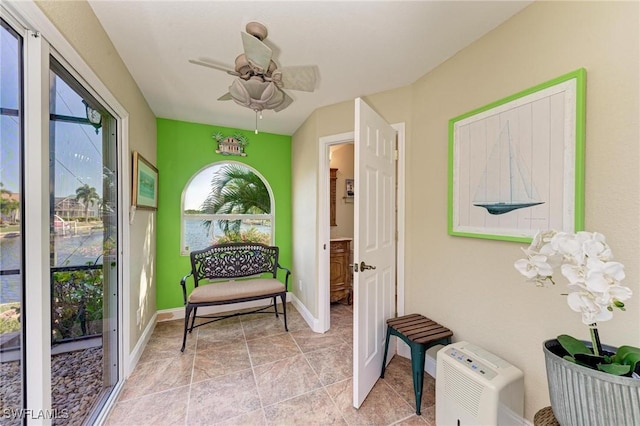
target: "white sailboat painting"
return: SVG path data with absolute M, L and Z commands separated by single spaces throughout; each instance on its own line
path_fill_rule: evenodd
M 576 217 L 576 98 L 577 79 L 571 78 L 528 91 L 524 94 L 500 101 L 450 120 L 449 231 L 451 235 L 518 241 L 528 241 L 539 229 L 561 229 L 572 232 Z
M 485 208 L 490 215 L 502 215 L 518 209 L 533 207 L 544 203 L 540 198 L 531 180 L 531 175 L 521 159 L 511 140 L 510 124 L 507 120 L 499 133 L 496 141 L 493 146 L 482 177 L 476 190 L 473 202 L 474 206 Z

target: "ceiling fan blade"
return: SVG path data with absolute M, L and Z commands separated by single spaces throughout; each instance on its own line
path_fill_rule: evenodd
M 262 71 L 268 70 L 272 55 L 272 50 L 265 44 L 257 38 L 244 32 L 241 32 L 243 46 L 246 57 L 249 62 L 254 66 Z
M 318 78 L 318 71 L 317 66 L 296 66 L 292 67 L 285 67 L 281 69 L 282 75 L 282 87 L 287 89 L 294 90 L 313 92 L 315 89 Z
M 284 99 L 282 103 L 275 108 L 274 109 L 275 112 L 278 112 L 288 107 L 293 101 L 293 100 L 286 92 L 282 91 L 283 95 L 284 95 Z
M 189 59 L 190 63 L 210 68 L 226 72 L 231 75 L 237 76 L 239 74 L 231 67 L 217 64 L 209 60 L 203 59 L 202 58 L 197 60 L 193 59 Z
M 231 100 L 233 99 L 230 93 L 228 92 L 226 93 L 217 99 L 219 101 L 224 101 Z

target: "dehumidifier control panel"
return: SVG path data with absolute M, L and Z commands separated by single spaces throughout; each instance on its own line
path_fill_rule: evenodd
M 453 347 L 445 349 L 445 356 L 446 356 L 456 361 L 471 371 L 488 380 L 492 380 L 497 374 L 489 365 L 481 361 L 476 357 L 460 349 Z

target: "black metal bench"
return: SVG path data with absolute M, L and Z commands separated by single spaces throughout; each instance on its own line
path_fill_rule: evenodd
M 217 245 L 190 253 L 191 272 L 181 280 L 185 310 L 185 317 L 183 341 L 181 351 L 185 350 L 187 331 L 191 333 L 194 328 L 216 321 L 235 316 L 257 313 L 274 313 L 278 317 L 276 298 L 280 296 L 283 309 L 285 331 L 288 331 L 286 311 L 286 295 L 290 271 L 278 264 L 279 247 L 255 243 L 230 243 Z M 229 304 L 271 298 L 273 298 L 273 303 L 255 310 L 238 312 L 226 315 L 197 315 L 197 308 L 202 307 Z M 286 272 L 284 284 L 277 280 L 278 268 Z M 194 286 L 189 294 L 187 288 L 187 278 L 193 277 Z M 208 321 L 195 325 L 196 318 L 208 319 Z M 272 307 L 274 311 L 266 311 Z M 191 317 L 191 325 L 188 324 Z

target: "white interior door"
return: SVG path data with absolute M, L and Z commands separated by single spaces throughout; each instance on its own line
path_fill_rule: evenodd
M 396 227 L 396 170 L 396 131 L 361 99 L 357 98 L 355 102 L 355 132 L 354 136 L 355 180 L 354 261 L 358 266 L 354 274 L 354 354 L 353 405 L 358 409 L 380 376 L 383 361 L 386 326 L 386 319 L 394 315 L 396 267 L 395 241 Z M 364 271 L 360 265 L 365 265 Z

